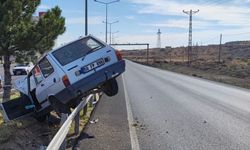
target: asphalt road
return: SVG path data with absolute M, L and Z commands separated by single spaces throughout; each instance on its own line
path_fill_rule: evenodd
M 130 126 L 135 127 L 137 136 L 131 135 L 137 137 L 140 149 L 160 150 L 173 149 L 179 150 L 184 149 L 203 149 L 216 150 L 233 149 L 250 150 L 250 90 L 243 89 L 224 84 L 214 82 L 201 79 L 178 74 L 129 62 L 127 61 L 127 67 L 124 75 L 125 86 L 127 95 L 127 99 L 130 103 L 134 121 Z
M 0 75 L 3 79 L 4 77 L 4 69 L 2 64 L 0 64 Z M 15 80 L 23 76 L 15 76 L 13 75 L 12 78 L 12 82 L 13 84 Z M 13 73 L 12 70 L 14 66 L 14 64 L 12 64 L 11 67 L 10 72 L 11 70 L 11 74 L 13 74 Z
M 103 95 L 90 119 L 91 120 L 98 120 L 98 122 L 94 124 L 89 123 L 85 129 L 81 134 L 79 138 L 78 142 L 75 147 L 75 149 L 86 150 L 117 150 L 115 149 L 123 150 L 127 150 L 131 148 L 129 129 L 129 124 L 127 118 L 126 103 L 124 97 L 123 81 L 120 75 L 117 79 L 120 92 L 114 97 L 110 97 Z

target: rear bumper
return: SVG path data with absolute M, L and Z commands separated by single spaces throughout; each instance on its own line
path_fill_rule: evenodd
M 125 61 L 123 60 L 121 60 L 101 70 L 97 71 L 89 76 L 69 86 L 54 96 L 64 104 L 67 104 L 74 103 L 75 97 L 76 99 L 79 95 L 79 93 L 84 93 L 92 89 L 93 89 L 102 84 L 106 81 L 112 78 L 114 78 L 118 76 L 125 71 Z

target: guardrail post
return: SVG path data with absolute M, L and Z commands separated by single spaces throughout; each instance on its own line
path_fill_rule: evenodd
M 66 140 L 67 135 L 70 129 L 70 126 L 75 119 L 78 118 L 80 118 L 80 113 L 78 113 L 82 110 L 83 110 L 85 115 L 87 112 L 87 104 L 93 96 L 93 93 L 86 98 L 87 99 L 81 101 L 78 106 L 74 109 L 72 113 L 68 116 L 68 114 L 61 114 L 61 126 L 59 130 L 53 138 L 47 148 L 47 150 L 57 150 L 57 149 L 61 150 L 65 150 L 67 145 Z M 80 122 L 80 120 L 79 119 L 75 120 L 78 121 Z M 79 116 L 79 117 L 77 116 L 78 114 Z M 77 130 L 77 127 L 76 128 Z M 78 131 L 79 133 L 79 130 Z
M 60 126 L 62 126 L 67 119 L 68 118 L 68 114 L 61 113 L 61 119 Z M 64 140 L 60 147 L 60 150 L 66 150 L 67 142 L 66 144 L 66 139 L 64 139 Z
M 83 109 L 83 115 L 86 115 L 87 113 L 88 104 L 86 104 Z
M 89 103 L 90 107 L 93 107 L 93 103 L 95 99 L 95 93 L 91 99 L 90 99 Z
M 78 135 L 79 133 L 80 128 L 79 130 L 80 124 L 80 113 L 79 111 L 75 118 L 75 128 L 74 129 L 75 135 Z

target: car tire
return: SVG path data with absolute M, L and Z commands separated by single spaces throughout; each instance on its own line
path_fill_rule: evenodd
M 102 91 L 103 89 L 103 91 L 106 95 L 112 97 L 110 96 L 115 96 L 118 92 L 118 85 L 116 79 L 111 79 L 109 80 L 105 83 L 103 85 Z
M 55 113 L 62 114 L 60 113 L 69 114 L 71 113 L 70 108 L 68 105 L 64 104 L 61 102 L 56 98 L 52 96 L 50 97 L 49 98 L 49 103 L 50 101 L 52 108 L 57 112 Z
M 47 118 L 50 114 L 49 113 L 41 116 L 34 116 L 35 119 L 39 122 L 45 122 Z

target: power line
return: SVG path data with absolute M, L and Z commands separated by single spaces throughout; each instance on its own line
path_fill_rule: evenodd
M 205 44 L 218 38 L 218 36 L 214 36 L 216 37 L 211 38 L 206 41 L 202 42 L 204 43 L 205 43 Z

